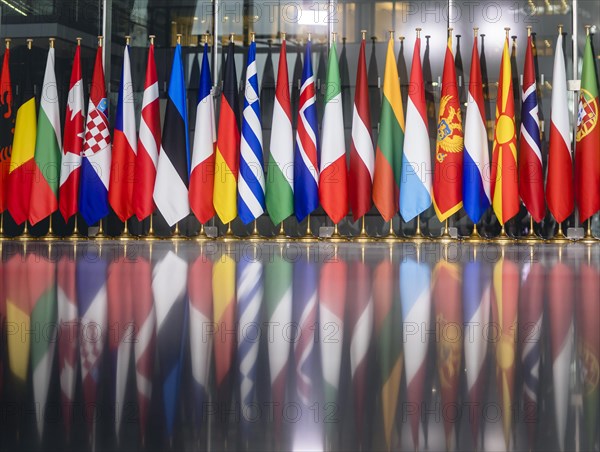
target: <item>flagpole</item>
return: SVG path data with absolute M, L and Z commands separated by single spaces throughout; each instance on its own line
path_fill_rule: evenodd
M 593 244 L 597 243 L 599 239 L 595 238 L 593 235 L 591 226 L 592 222 L 592 218 L 590 217 L 586 222 L 586 231 L 583 239 L 582 239 L 578 242 L 585 244 Z
M 246 239 L 254 242 L 263 240 L 263 237 L 259 234 L 257 222 L 256 218 L 253 222 L 253 228 L 252 232 Z
M 278 234 L 273 237 L 274 242 L 286 242 L 292 239 L 287 236 L 285 231 L 284 222 L 285 221 L 281 221 L 280 226 L 280 228 Z
M 522 240 L 526 243 L 536 243 L 541 241 L 542 239 L 535 233 L 534 228 L 534 220 L 532 215 L 530 214 L 529 228 L 529 232 L 528 233 Z
M 361 216 L 361 230 L 359 234 L 351 239 L 351 240 L 356 242 L 359 243 L 364 243 L 376 241 L 376 239 L 368 235 L 366 229 L 366 221 L 365 219 L 366 215 Z
M 4 237 L 4 212 L 0 212 L 0 239 L 1 241 Z M 10 50 L 10 46 L 11 40 L 10 38 L 6 38 L 5 41 L 5 46 L 6 50 Z M 1 181 L 2 184 L 5 181 Z

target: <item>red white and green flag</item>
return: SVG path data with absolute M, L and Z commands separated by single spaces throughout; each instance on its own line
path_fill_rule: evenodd
M 34 158 L 35 162 L 33 185 L 32 183 L 29 217 L 29 222 L 34 225 L 58 210 L 59 169 L 60 167 L 62 142 L 61 137 L 61 126 L 57 86 L 55 72 L 55 48 L 50 47 L 48 54 L 40 104 L 37 127 L 37 133 Z

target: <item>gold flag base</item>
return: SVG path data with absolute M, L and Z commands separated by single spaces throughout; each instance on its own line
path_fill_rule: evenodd
M 583 238 L 577 242 L 580 243 L 588 245 L 597 244 L 600 239 L 593 236 L 591 229 L 591 218 L 587 220 L 587 225 L 586 232 Z
M 562 244 L 571 243 L 571 240 L 567 238 L 567 236 L 563 233 L 562 224 L 563 223 L 559 223 L 559 225 L 557 233 L 551 238 L 548 241 L 554 244 Z
M 397 235 L 394 230 L 393 227 L 393 218 L 391 218 L 389 222 L 389 231 L 387 235 L 378 238 L 378 240 L 383 242 L 392 244 L 393 243 L 397 243 L 404 242 L 405 238 Z
M 445 220 L 444 229 L 442 235 L 434 239 L 436 241 L 442 244 L 449 244 L 455 241 L 455 239 L 450 235 L 448 225 L 448 221 L 447 219 Z
M 349 240 L 348 239 L 340 234 L 339 233 L 337 224 L 334 225 L 334 230 L 333 234 L 329 237 L 325 238 L 325 241 L 332 243 L 341 243 L 346 242 Z
M 254 242 L 258 242 L 266 240 L 266 238 L 260 235 L 259 231 L 258 233 L 257 221 L 255 219 L 254 223 L 253 230 L 251 234 L 244 238 L 247 241 Z
M 430 239 L 422 234 L 421 228 L 420 225 L 420 215 L 417 216 L 416 230 L 414 235 L 412 236 L 407 237 L 407 241 L 412 243 L 419 244 L 430 241 Z
M 18 241 L 25 241 L 36 240 L 39 238 L 31 236 L 29 233 L 27 220 L 26 219 L 24 229 L 22 234 L 14 238 Z
M 239 240 L 237 236 L 234 235 L 232 229 L 231 223 L 232 222 L 228 223 L 228 228 L 225 234 L 219 237 L 217 240 L 226 243 L 234 242 Z
M 296 241 L 306 243 L 310 243 L 318 241 L 318 237 L 314 236 L 312 232 L 310 223 L 311 217 L 312 216 L 308 215 L 307 220 L 307 227 L 306 231 L 304 235 L 296 238 Z
M 280 228 L 278 234 L 274 236 L 269 240 L 271 240 L 278 243 L 284 243 L 289 241 L 293 241 L 294 239 L 286 235 L 283 220 L 280 224 Z
M 500 234 L 492 239 L 493 242 L 501 245 L 505 245 L 510 244 L 515 242 L 515 239 L 514 239 L 507 234 L 504 225 L 502 225 L 502 228 Z
M 478 230 L 477 225 L 478 224 L 474 224 L 474 228 L 473 229 L 472 234 L 465 238 L 464 240 L 466 243 L 477 244 L 485 243 L 487 240 L 485 237 L 481 236 Z
M 529 233 L 525 236 L 519 239 L 519 243 L 520 242 L 528 244 L 538 244 L 543 243 L 544 239 L 540 237 L 536 234 L 534 230 L 534 226 L 533 217 L 530 216 L 530 220 Z
M 194 237 L 194 241 L 198 242 L 202 242 L 211 241 L 212 239 L 206 234 L 204 225 L 202 223 L 200 229 L 199 234 Z
M 369 236 L 366 230 L 365 217 L 364 215 L 361 219 L 361 229 L 360 233 L 356 236 L 352 237 L 350 240 L 357 243 L 369 243 L 377 241 L 377 239 Z
M 174 241 L 184 241 L 189 239 L 188 237 L 181 234 L 180 231 L 179 223 L 177 223 L 175 227 L 175 229 L 169 240 Z

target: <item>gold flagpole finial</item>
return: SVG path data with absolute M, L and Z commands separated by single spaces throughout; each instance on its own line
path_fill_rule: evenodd
M 150 44 L 153 45 L 154 45 L 155 40 L 156 36 L 154 35 L 149 35 Z
M 181 42 L 182 34 L 179 33 L 175 36 L 177 36 L 177 45 L 181 45 Z
M 201 37 L 201 43 L 203 44 L 207 44 L 208 40 L 207 34 L 202 34 Z
M 30 51 L 32 48 L 33 39 L 29 38 L 26 41 L 27 43 L 27 47 Z
M 50 48 L 54 48 L 55 46 L 55 44 L 56 38 L 51 37 L 50 39 L 49 37 L 49 44 Z
M 504 29 L 506 33 L 506 38 L 508 39 L 509 37 L 510 27 L 505 27 Z
M 585 25 L 584 27 L 586 30 L 586 36 L 589 36 L 591 27 L 591 25 Z
M 448 33 L 451 35 L 453 32 L 453 27 L 448 27 Z
M 280 33 L 281 37 L 281 40 L 284 41 L 286 40 L 286 32 L 282 32 Z
M 11 38 L 6 38 L 5 41 L 6 49 L 10 49 Z
M 389 30 L 390 41 L 391 40 L 395 39 L 394 38 L 394 30 Z
M 131 41 L 131 36 L 127 35 L 128 36 L 125 36 L 126 41 L 126 45 L 129 46 Z
M 474 33 L 474 34 L 475 39 L 478 35 L 479 29 L 478 27 L 474 27 L 473 29 Z
M 101 36 L 98 36 L 98 47 L 102 47 L 103 43 L 103 36 L 99 35 Z
M 81 39 L 81 37 L 77 37 L 76 39 L 77 43 L 77 46 L 81 46 L 82 37 Z
M 251 42 L 255 42 L 255 32 L 250 32 L 250 38 Z
M 336 43 L 337 37 L 337 32 L 331 32 L 332 36 L 332 39 L 333 43 Z
M 562 36 L 563 30 L 563 24 L 559 24 L 558 27 L 559 34 L 561 34 Z
M 309 32 L 307 36 L 308 43 L 309 42 L 311 42 L 311 33 Z
M 234 33 L 230 33 L 230 43 L 234 43 L 235 34 Z
M 405 36 L 401 35 L 402 36 L 398 36 L 400 37 L 398 38 L 401 43 L 405 40 Z
M 527 29 L 527 34 L 529 38 L 531 36 L 532 26 L 528 26 L 526 27 Z
M 362 39 L 363 40 L 367 39 L 366 38 L 366 36 L 367 30 L 364 29 L 360 30 L 360 31 Z
M 420 28 L 416 28 L 417 39 L 418 38 L 420 38 L 420 33 L 422 29 Z

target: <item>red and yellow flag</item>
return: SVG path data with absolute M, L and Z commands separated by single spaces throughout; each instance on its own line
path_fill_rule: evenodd
M 20 225 L 26 221 L 29 215 L 30 203 L 36 165 L 34 158 L 36 142 L 37 121 L 36 102 L 31 78 L 32 58 L 31 42 L 29 42 L 26 59 L 27 63 L 25 81 L 22 96 L 22 101 L 17 112 L 10 167 L 8 176 L 7 199 L 7 207 L 16 224 Z
M 454 59 L 452 52 L 452 36 L 449 35 L 444 64 L 438 123 L 433 188 L 433 203 L 439 220 L 444 221 L 459 210 L 463 206 L 462 195 L 463 137 L 462 119 Z
M 495 130 L 492 157 L 491 180 L 492 206 L 499 222 L 503 225 L 517 214 L 519 210 L 518 178 L 516 136 L 514 101 L 508 38 L 508 31 L 502 56 L 497 97 Z

